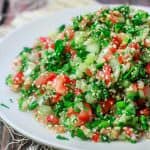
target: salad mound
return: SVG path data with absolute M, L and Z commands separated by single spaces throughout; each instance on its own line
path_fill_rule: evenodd
M 72 137 L 76 136 L 84 140 L 90 139 L 96 142 L 102 141 L 127 140 L 133 142 L 137 141 L 149 134 L 150 130 L 150 14 L 142 10 L 136 10 L 128 6 L 125 5 L 112 8 L 102 8 L 97 11 L 90 13 L 74 17 L 70 25 L 62 25 L 58 28 L 57 32 L 49 36 L 38 38 L 36 43 L 31 48 L 25 47 L 16 58 L 13 63 L 13 73 L 9 74 L 6 80 L 7 85 L 14 91 L 19 92 L 20 96 L 18 100 L 19 109 L 22 111 L 29 111 L 33 112 L 38 120 L 60 133 L 70 132 Z

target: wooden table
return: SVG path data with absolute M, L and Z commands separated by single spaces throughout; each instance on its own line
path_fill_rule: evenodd
M 16 143 L 12 144 L 9 146 L 9 150 L 15 150 L 19 149 L 19 146 L 22 144 L 23 144 L 25 145 L 21 147 L 20 146 L 20 150 L 39 150 L 43 149 L 44 150 L 49 149 L 45 146 L 42 146 L 37 143 L 35 143 L 32 141 L 28 139 L 25 139 L 21 144 L 21 142 Z M 12 138 L 6 125 L 0 121 L 0 143 L 1 145 L 0 150 L 4 150 L 7 144 L 15 140 Z M 150 6 L 150 0 L 96 0 L 102 3 L 122 3 L 120 2 L 125 3 L 132 4 L 139 5 L 137 4 L 141 5 Z M 19 133 L 15 132 L 17 133 L 13 133 L 13 135 L 16 140 L 16 141 L 25 137 L 18 135 L 17 134 Z M 29 144 L 30 146 L 32 143 L 32 145 L 36 145 L 35 147 L 31 147 L 31 145 L 29 148 Z M 52 150 L 54 150 L 54 148 L 49 148 Z

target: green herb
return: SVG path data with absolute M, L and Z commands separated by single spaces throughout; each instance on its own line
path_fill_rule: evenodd
M 87 137 L 82 130 L 78 128 L 76 131 L 76 136 L 77 136 L 82 139 L 84 140 L 89 139 Z
M 144 11 L 140 10 L 138 10 L 136 14 L 133 16 L 132 21 L 135 25 L 140 25 L 144 23 L 148 17 L 148 13 Z
M 126 5 L 121 5 L 123 6 L 120 6 L 114 9 L 114 10 L 118 10 L 120 13 L 124 15 L 124 17 L 128 17 L 130 12 L 130 7 Z
M 61 135 L 57 135 L 56 138 L 60 140 L 69 140 L 69 138 L 67 138 Z
M 57 57 L 59 57 L 63 52 L 65 47 L 64 42 L 64 41 L 60 39 L 61 40 L 56 40 L 55 45 L 55 52 Z
M 10 107 L 3 103 L 0 103 L 0 107 L 1 106 L 5 108 L 9 109 Z
M 58 31 L 59 33 L 64 31 L 65 27 L 65 24 L 62 24 L 58 29 Z
M 10 73 L 6 78 L 5 83 L 9 86 L 11 86 L 13 81 L 12 79 L 12 75 Z
M 29 104 L 28 106 L 29 110 L 33 110 L 38 106 L 38 102 L 36 101 L 34 101 L 30 103 Z
M 9 100 L 12 104 L 14 102 L 12 98 L 9 99 Z
M 74 17 L 73 20 L 73 26 L 74 30 L 78 30 L 80 27 L 80 23 L 82 19 L 82 16 L 76 16 L 78 17 Z
M 104 142 L 110 142 L 110 140 L 108 136 L 103 134 L 101 136 L 101 140 Z
M 126 95 L 127 99 L 134 100 L 138 100 L 139 96 L 139 93 L 138 92 L 130 91 L 129 92 L 128 91 Z
M 31 53 L 32 49 L 33 48 L 25 47 L 24 48 L 21 52 L 20 55 L 24 53 Z

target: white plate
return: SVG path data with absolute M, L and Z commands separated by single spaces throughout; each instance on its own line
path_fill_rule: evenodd
M 69 23 L 72 17 L 80 14 L 84 12 L 96 10 L 100 7 L 98 6 L 91 6 L 90 8 L 82 9 L 69 9 L 62 12 L 59 12 L 51 16 L 47 16 L 43 17 L 38 20 L 34 21 L 29 24 L 24 26 L 12 33 L 7 36 L 4 40 L 0 42 L 0 98 L 0 102 L 7 104 L 11 109 L 0 107 L 0 117 L 4 120 L 11 126 L 18 131 L 28 137 L 36 141 L 47 145 L 51 145 L 57 147 L 74 150 L 76 149 L 89 150 L 93 149 L 94 150 L 114 150 L 119 149 L 124 150 L 128 149 L 129 150 L 146 150 L 150 149 L 150 141 L 145 140 L 136 144 L 132 144 L 127 142 L 123 142 L 101 143 L 94 143 L 90 141 L 82 141 L 77 138 L 71 139 L 71 137 L 69 141 L 63 141 L 56 139 L 56 134 L 55 134 L 47 129 L 42 125 L 36 121 L 30 113 L 25 113 L 18 110 L 16 99 L 18 95 L 13 93 L 5 84 L 5 78 L 11 70 L 11 64 L 13 59 L 19 52 L 25 46 L 32 46 L 32 45 L 37 37 L 47 35 L 52 31 L 56 30 L 58 26 L 65 23 Z M 143 7 L 141 8 L 150 12 L 149 8 Z M 9 98 L 13 98 L 14 104 L 10 102 Z

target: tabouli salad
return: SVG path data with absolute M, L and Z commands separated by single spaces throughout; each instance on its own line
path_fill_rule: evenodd
M 128 6 L 124 5 L 112 8 L 102 8 L 97 11 L 90 13 L 74 17 L 70 25 L 61 25 L 56 33 L 50 36 L 38 38 L 32 48 L 26 47 L 21 51 L 14 61 L 13 66 L 13 73 L 9 74 L 6 80 L 7 85 L 11 87 L 11 89 L 20 93 L 20 97 L 18 100 L 19 109 L 22 111 L 32 111 L 37 119 L 60 133 L 66 132 L 70 132 L 72 137 L 76 136 L 84 140 L 90 139 L 96 142 L 103 141 L 126 140 L 135 142 L 139 140 L 150 132 L 150 14 L 142 10 L 136 10 Z

